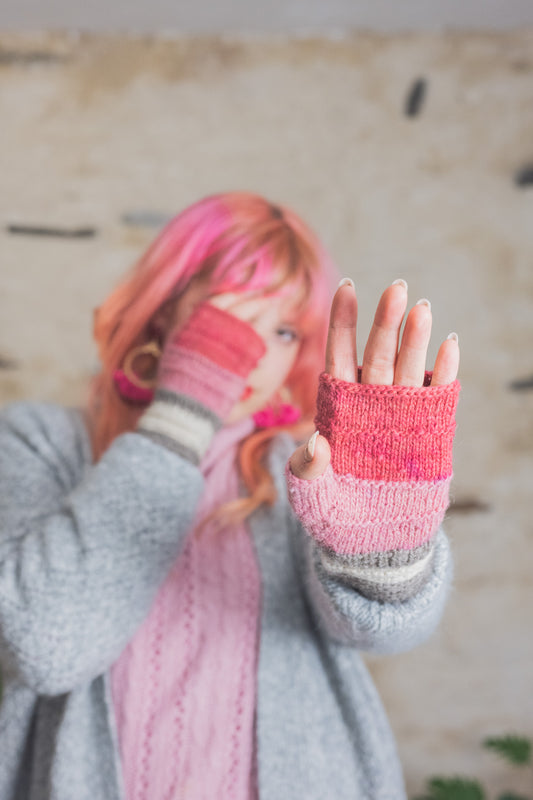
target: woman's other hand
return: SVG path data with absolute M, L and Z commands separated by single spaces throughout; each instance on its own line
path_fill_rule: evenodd
M 400 331 L 407 307 L 407 285 L 402 279 L 395 282 L 384 291 L 379 301 L 372 326 L 364 352 L 361 373 L 361 382 L 367 384 L 413 386 L 422 388 L 425 376 L 427 351 L 431 334 L 432 318 L 430 302 L 424 299 L 417 302 L 408 313 L 403 333 L 400 338 Z M 356 337 L 357 313 L 357 299 L 352 280 L 346 279 L 341 282 L 332 302 L 326 354 L 325 372 L 336 378 L 349 382 L 358 382 L 357 342 Z M 326 438 L 315 432 L 308 443 L 298 448 L 290 459 L 291 470 L 297 477 L 311 480 L 323 474 L 330 461 L 330 449 Z M 456 379 L 459 365 L 459 348 L 456 334 L 451 334 L 439 347 L 430 386 L 449 384 Z

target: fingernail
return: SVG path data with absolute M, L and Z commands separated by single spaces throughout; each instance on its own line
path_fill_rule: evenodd
M 451 332 L 447 337 L 448 340 L 452 340 L 458 343 L 458 334 L 455 332 Z
M 422 298 L 417 301 L 416 305 L 424 305 L 431 309 L 431 302 L 426 298 Z
M 408 286 L 407 282 L 403 279 L 397 279 L 390 285 L 400 285 L 404 287 L 406 291 L 408 290 Z
M 353 280 L 348 277 L 344 277 L 339 283 L 337 288 L 339 288 L 345 285 L 351 285 L 351 286 L 355 291 L 355 286 Z
M 309 462 L 313 460 L 315 451 L 316 441 L 319 434 L 318 429 L 310 438 L 307 443 L 306 448 L 304 454 L 305 460 Z

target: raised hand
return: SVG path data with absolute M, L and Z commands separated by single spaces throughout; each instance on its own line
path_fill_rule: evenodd
M 430 303 L 426 300 L 419 301 L 408 313 L 403 334 L 400 341 L 400 330 L 407 307 L 407 285 L 401 280 L 395 282 L 384 291 L 379 301 L 373 323 L 364 352 L 361 375 L 361 383 L 423 387 L 432 320 Z M 353 283 L 346 278 L 340 285 L 332 301 L 326 356 L 325 371 L 334 377 L 349 382 L 358 382 L 358 369 L 356 333 L 357 315 L 357 300 Z M 324 472 L 330 461 L 330 450 L 327 439 L 315 433 L 309 442 L 296 450 L 290 461 L 291 471 L 298 477 L 311 480 Z M 439 347 L 430 386 L 444 385 L 452 382 L 456 379 L 459 363 L 459 348 L 456 334 L 451 334 Z

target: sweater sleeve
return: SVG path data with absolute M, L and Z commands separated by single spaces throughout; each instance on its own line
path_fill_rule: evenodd
M 18 403 L 4 409 L 0 416 L 0 661 L 4 675 L 43 694 L 61 694 L 105 671 L 120 653 L 148 612 L 157 590 L 178 553 L 191 524 L 203 483 L 201 473 L 192 464 L 137 433 L 119 435 L 97 464 L 91 467 L 82 456 L 83 440 L 72 421 L 72 414 L 59 407 Z
M 165 349 L 155 399 L 141 417 L 137 431 L 117 436 L 100 460 L 92 466 L 86 434 L 78 417 L 77 429 L 84 434 L 75 436 L 72 416 L 64 408 L 17 403 L 0 413 L 0 662 L 6 674 L 43 694 L 59 694 L 102 673 L 113 663 L 149 612 L 152 601 L 179 552 L 191 527 L 204 482 L 198 464 L 218 426 L 241 394 L 247 375 L 264 351 L 264 344 L 250 325 L 208 304 L 203 304 Z
M 450 555 L 444 536 L 437 534 L 447 507 L 452 470 L 452 445 L 459 385 L 457 381 L 448 386 L 434 387 L 429 386 L 431 375 L 427 372 L 424 387 L 381 386 L 345 383 L 326 374 L 321 375 L 318 400 L 317 427 L 330 443 L 332 454 L 331 464 L 323 475 L 312 481 L 299 480 L 287 469 L 289 496 L 294 510 L 312 540 L 314 571 L 322 576 L 322 584 L 354 589 L 365 598 L 382 603 L 402 603 L 436 590 L 437 575 L 446 583 L 450 568 Z

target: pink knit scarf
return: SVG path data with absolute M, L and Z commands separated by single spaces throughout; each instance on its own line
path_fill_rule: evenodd
M 159 592 L 146 620 L 112 669 L 111 682 L 122 760 L 127 800 L 161 800 L 230 798 L 249 800 L 256 796 L 254 757 L 254 717 L 256 693 L 256 668 L 260 598 L 260 578 L 251 539 L 244 523 L 222 532 L 209 523 L 200 534 L 190 533 L 183 550 Z M 194 526 L 215 508 L 238 496 L 239 481 L 235 458 L 239 441 L 250 432 L 254 423 L 249 419 L 219 431 L 201 465 L 206 484 Z

